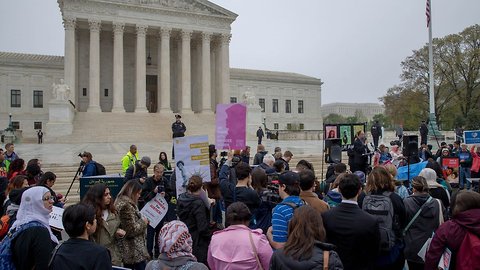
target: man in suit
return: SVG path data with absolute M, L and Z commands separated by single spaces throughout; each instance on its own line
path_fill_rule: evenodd
M 373 269 L 374 264 L 379 251 L 380 236 L 378 223 L 374 217 L 365 212 L 358 206 L 357 199 L 362 190 L 359 178 L 354 174 L 346 174 L 340 179 L 339 186 L 339 190 L 342 195 L 342 202 L 336 207 L 322 214 L 324 225 L 326 232 L 326 242 L 336 245 L 338 253 L 343 263 L 345 270 L 354 269 L 358 270 L 365 269 Z

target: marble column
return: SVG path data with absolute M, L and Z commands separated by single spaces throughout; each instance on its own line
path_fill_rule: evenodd
M 146 38 L 147 26 L 143 25 L 137 25 L 136 28 L 137 39 L 136 50 L 136 101 L 136 105 L 135 112 L 146 113 L 148 112 L 146 106 Z
M 113 70 L 113 105 L 112 112 L 125 112 L 124 105 L 124 79 L 123 75 L 124 71 L 123 57 L 123 36 L 125 23 L 121 23 L 113 22 L 114 43 L 114 47 Z
M 230 93 L 229 86 L 230 88 L 230 78 L 229 55 L 229 46 L 231 35 L 229 34 L 222 34 L 220 38 L 220 55 L 221 61 L 220 74 L 221 78 L 220 89 L 220 102 L 224 104 L 230 103 L 229 93 Z
M 201 70 L 202 74 L 201 81 L 202 91 L 201 89 L 202 97 L 202 113 L 212 113 L 211 102 L 211 95 L 212 91 L 211 82 L 211 73 L 210 75 L 211 67 L 211 62 L 210 48 L 211 34 L 203 32 L 202 35 L 202 61 L 201 59 L 202 66 Z
M 64 79 L 65 83 L 70 87 L 70 95 L 69 99 L 76 105 L 76 87 L 75 68 L 76 64 L 75 47 L 75 30 L 76 22 L 75 18 L 64 18 L 63 22 L 65 30 L 65 46 L 64 69 Z
M 158 73 L 159 73 L 157 77 L 160 82 L 156 84 L 159 88 L 160 106 L 159 113 L 172 113 L 170 102 L 170 40 L 171 28 L 161 28 L 159 33 L 160 37 L 160 43 L 158 55 L 160 59 L 157 61 L 159 64 Z
M 181 100 L 182 98 L 181 107 L 181 112 L 185 114 L 193 113 L 191 106 L 191 58 L 190 51 L 191 47 L 190 44 L 192 32 L 187 30 L 181 30 L 181 36 L 182 44 L 181 63 L 182 67 L 181 68 L 182 72 L 181 79 L 182 77 L 181 83 L 182 95 Z
M 100 46 L 100 37 L 101 21 L 97 20 L 89 20 L 90 34 L 90 40 L 89 63 L 89 105 L 87 111 L 90 112 L 101 112 L 100 105 Z

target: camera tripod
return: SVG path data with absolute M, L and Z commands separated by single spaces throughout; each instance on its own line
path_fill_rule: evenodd
M 82 161 L 84 160 L 80 161 L 80 163 L 76 173 L 74 176 L 68 189 L 65 196 L 63 197 L 66 199 L 72 187 L 74 182 L 81 172 L 82 173 L 83 170 L 85 165 L 84 161 Z

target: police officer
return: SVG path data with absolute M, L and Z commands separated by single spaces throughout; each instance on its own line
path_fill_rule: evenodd
M 175 116 L 176 120 L 172 125 L 172 137 L 175 138 L 179 137 L 183 137 L 185 136 L 186 128 L 185 124 L 182 122 L 181 121 L 181 115 L 177 114 Z M 175 158 L 174 153 L 174 149 L 172 145 L 172 156 L 173 160 Z

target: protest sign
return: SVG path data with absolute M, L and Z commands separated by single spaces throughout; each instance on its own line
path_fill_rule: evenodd
M 166 214 L 168 210 L 168 204 L 164 197 L 157 193 L 157 194 L 153 199 L 146 203 L 144 207 L 140 210 L 141 214 L 149 220 L 149 225 L 154 228 L 159 224 Z
M 80 200 L 84 197 L 90 187 L 98 183 L 102 183 L 106 185 L 110 190 L 111 195 L 114 199 L 120 191 L 123 186 L 124 182 L 124 177 L 118 174 L 113 174 L 111 175 L 104 175 L 100 176 L 84 177 L 80 178 Z
M 244 149 L 246 144 L 246 115 L 247 113 L 246 104 L 235 103 L 233 104 L 218 104 L 216 107 L 216 147 L 219 149 Z
M 64 209 L 59 207 L 53 206 L 52 211 L 50 214 L 49 223 L 50 226 L 56 228 L 60 230 L 64 230 L 62 219 L 63 215 Z
M 458 180 L 459 172 L 459 158 L 457 157 L 441 157 L 441 166 L 443 175 L 446 180 L 450 183 L 458 183 L 459 179 Z
M 203 182 L 211 182 L 210 169 L 210 165 L 208 144 L 208 136 L 204 135 L 205 136 L 192 136 L 173 138 L 174 146 L 176 166 L 175 165 L 176 182 L 177 198 L 180 194 L 185 192 L 188 181 L 192 175 L 199 175 L 203 180 Z
M 464 140 L 466 144 L 480 144 L 480 130 L 475 130 L 471 131 L 464 131 Z

